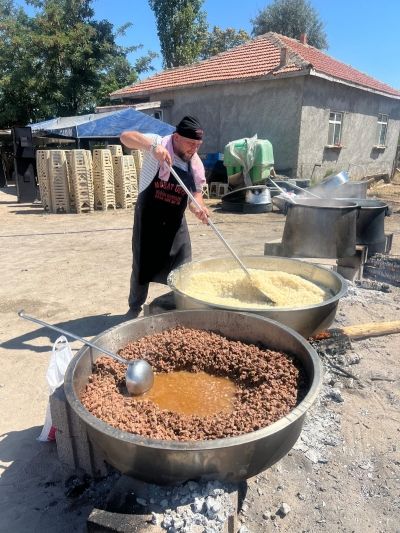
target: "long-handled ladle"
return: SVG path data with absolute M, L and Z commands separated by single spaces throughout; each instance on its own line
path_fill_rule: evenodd
M 127 365 L 126 375 L 125 376 L 127 389 L 130 394 L 137 395 L 142 394 L 147 391 L 152 387 L 154 380 L 154 375 L 151 365 L 143 359 L 131 361 L 125 359 L 116 354 L 98 346 L 85 339 L 78 336 L 70 332 L 50 324 L 26 314 L 22 309 L 17 314 L 22 318 L 31 321 L 70 337 L 107 355 L 119 362 Z
M 289 186 L 294 188 L 295 189 L 303 192 L 308 195 L 317 199 L 321 199 L 321 197 L 313 193 L 312 192 L 297 185 L 290 183 Z
M 256 285 L 256 281 L 252 277 L 249 271 L 234 251 L 225 239 L 209 217 L 207 217 L 207 223 L 213 230 L 226 247 L 245 273 L 262 300 L 269 304 L 273 304 L 277 303 L 268 296 Z M 203 207 L 201 206 L 173 168 L 169 167 L 172 174 L 186 193 L 190 199 L 196 206 L 200 211 L 204 211 Z
M 287 193 L 287 191 L 282 188 L 269 176 L 268 178 L 274 186 L 275 187 L 279 190 L 288 201 L 294 203 L 294 204 L 298 203 Z M 296 185 L 290 183 L 289 186 L 301 191 L 309 195 L 318 199 L 321 199 L 321 197 L 303 188 Z

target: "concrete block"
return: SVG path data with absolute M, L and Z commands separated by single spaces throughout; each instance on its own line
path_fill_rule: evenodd
M 69 406 L 67 402 L 63 386 L 61 386 L 49 397 L 50 409 L 52 420 L 52 424 L 56 427 L 59 432 L 68 437 L 73 437 L 72 428 L 69 421 Z
M 280 242 L 268 242 L 264 244 L 264 255 L 275 256 L 281 256 L 281 255 L 283 251 L 282 243 Z
M 53 424 L 56 428 L 56 437 L 57 453 L 64 470 L 77 472 L 81 471 L 93 477 L 102 477 L 107 475 L 107 466 L 104 460 L 103 454 L 90 442 L 84 425 L 81 420 L 70 407 L 67 401 L 63 387 L 59 387 L 50 397 L 50 407 Z
M 238 517 L 239 498 L 238 489 L 230 494 L 232 504 L 234 511 L 228 517 L 225 523 L 223 533 L 235 533 L 239 530 Z
M 73 471 L 77 469 L 77 463 L 75 454 L 75 450 L 74 439 L 56 430 L 56 438 L 57 454 L 60 462 L 65 470 Z
M 359 269 L 357 268 L 350 267 L 338 265 L 337 269 L 337 273 L 341 275 L 344 278 L 348 280 L 353 281 L 355 278 L 360 279 L 359 274 Z

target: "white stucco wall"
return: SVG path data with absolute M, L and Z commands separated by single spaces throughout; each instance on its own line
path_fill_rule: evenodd
M 344 170 L 348 171 L 353 179 L 376 173 L 391 173 L 396 150 L 400 127 L 400 100 L 396 100 L 344 85 L 309 76 L 305 81 L 299 145 L 298 176 L 310 177 L 314 169 L 313 178 L 320 179 L 329 173 Z M 330 111 L 343 112 L 341 149 L 327 148 L 328 140 L 329 117 Z M 373 147 L 378 144 L 378 130 L 377 123 L 379 112 L 388 115 L 389 119 L 385 150 L 378 150 Z
M 210 152 L 222 152 L 228 142 L 245 137 L 251 137 L 256 134 L 261 139 L 268 139 L 273 145 L 276 168 L 291 168 L 296 164 L 301 112 L 303 77 L 297 77 L 288 79 L 231 83 L 159 93 L 152 96 L 151 100 L 173 100 L 173 106 L 164 110 L 164 120 L 174 125 L 186 114 L 196 115 L 204 126 L 205 138 L 201 151 L 205 153 Z

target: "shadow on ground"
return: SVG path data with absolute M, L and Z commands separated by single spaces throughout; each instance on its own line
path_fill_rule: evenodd
M 18 431 L 14 431 L 0 436 L 0 531 L 24 533 L 41 532 L 51 532 L 64 533 L 86 531 L 86 519 L 94 505 L 89 501 L 81 501 L 77 509 L 72 510 L 72 506 L 76 506 L 76 500 L 66 497 L 66 479 L 57 455 L 55 442 L 38 442 L 36 439 L 42 428 L 37 426 Z

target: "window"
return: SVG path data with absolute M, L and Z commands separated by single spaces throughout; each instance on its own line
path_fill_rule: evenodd
M 331 112 L 329 118 L 328 146 L 339 146 L 341 143 L 342 123 L 343 117 L 343 113 L 335 112 Z
M 388 125 L 388 115 L 382 114 L 378 114 L 378 132 L 377 145 L 380 146 L 385 146 L 386 142 L 386 138 Z
M 154 111 L 154 118 L 161 120 L 162 120 L 162 110 L 156 110 L 158 111 Z

